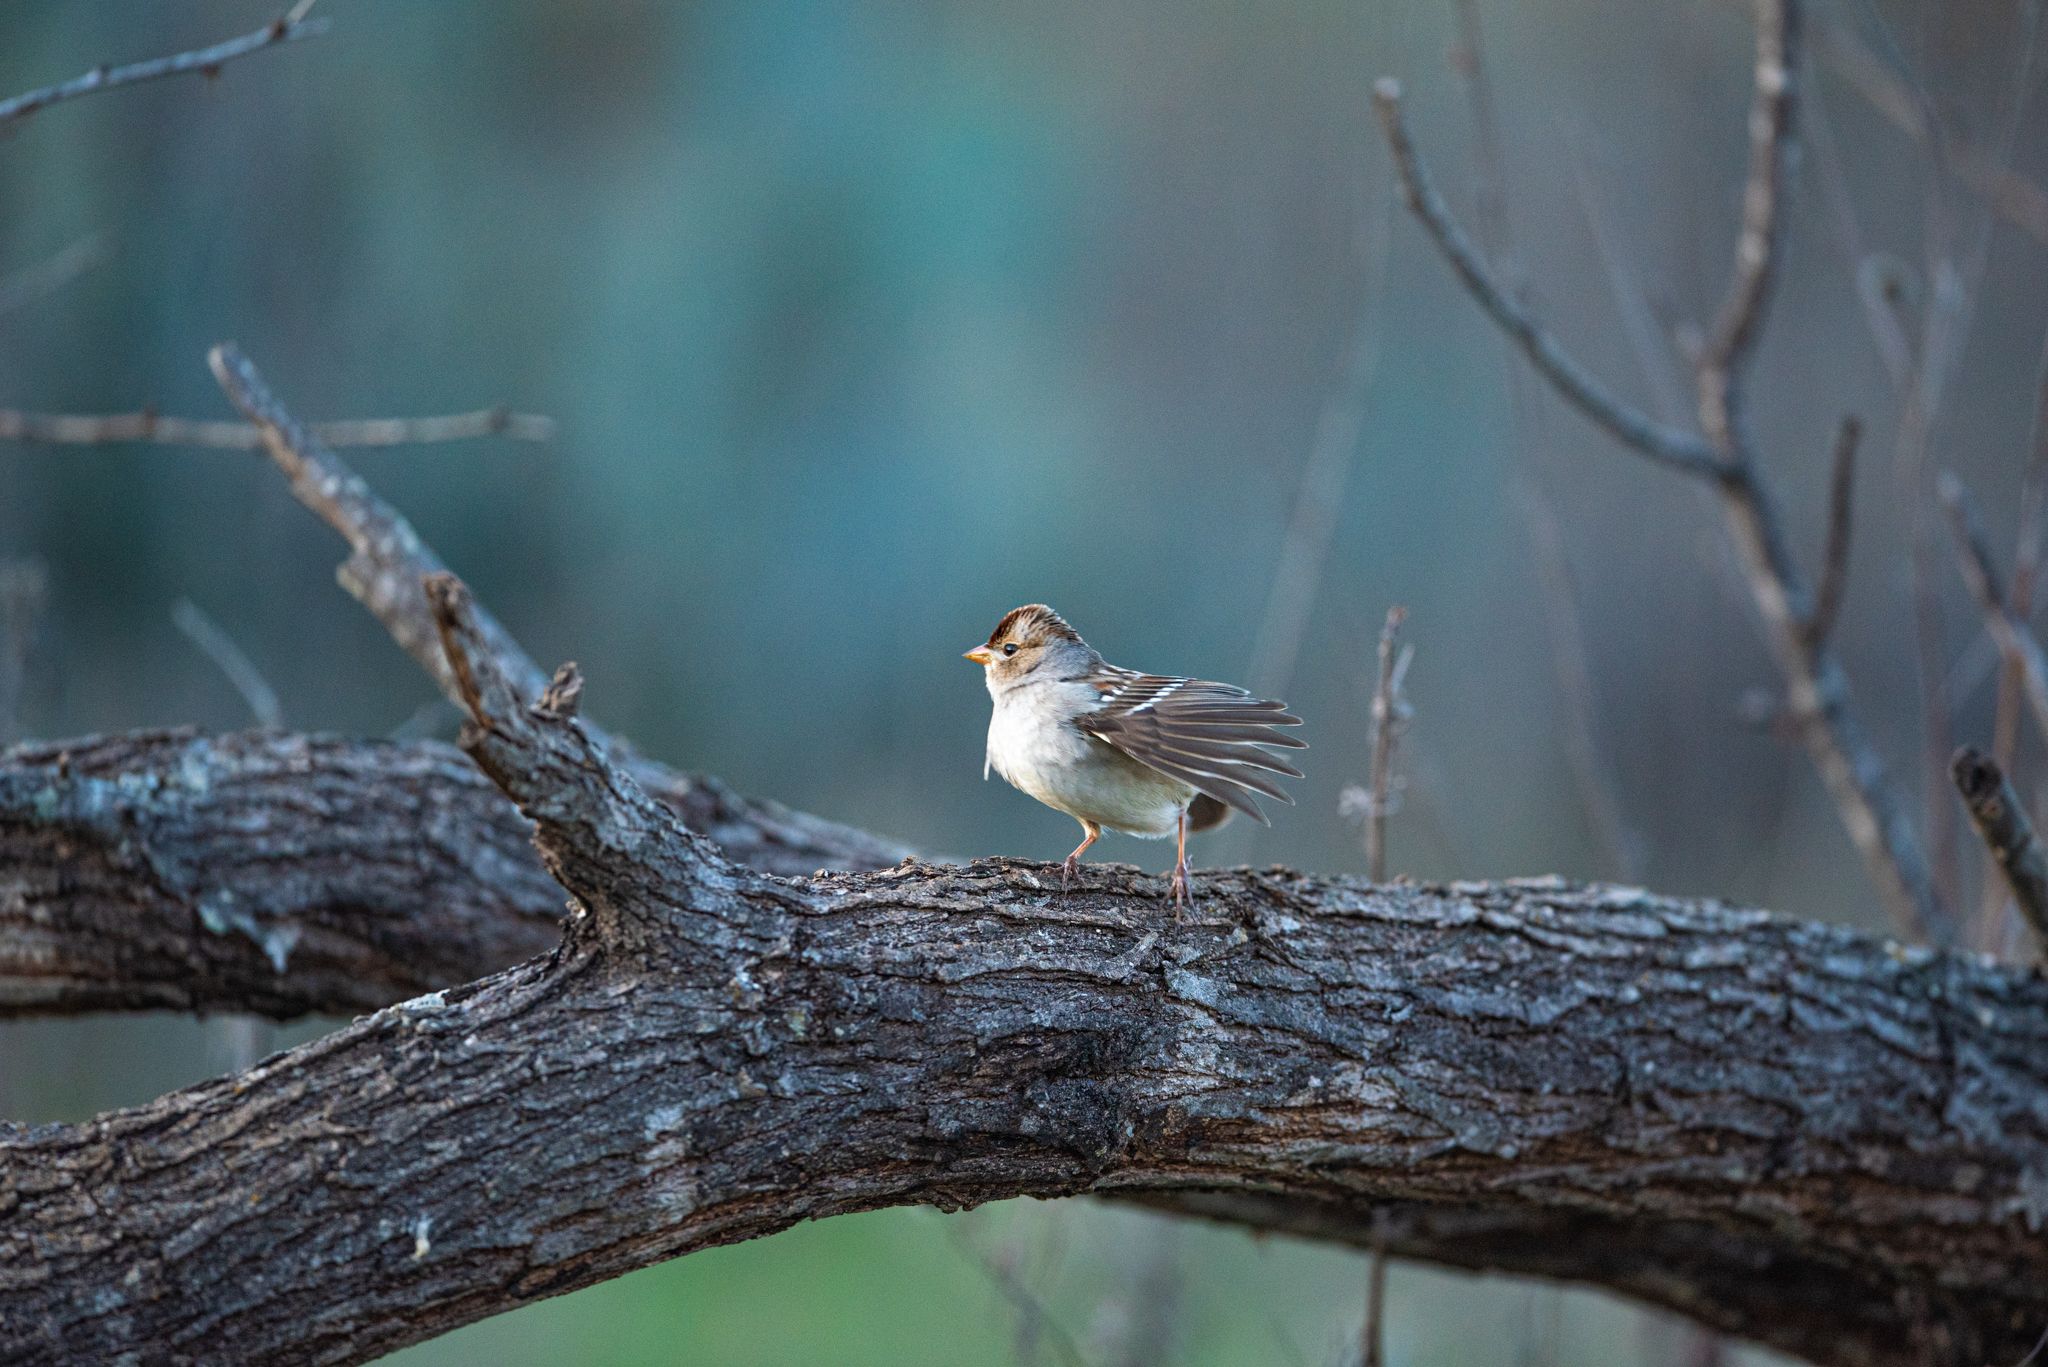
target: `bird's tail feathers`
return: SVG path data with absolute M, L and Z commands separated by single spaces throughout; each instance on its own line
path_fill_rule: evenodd
M 1204 793 L 1198 793 L 1187 807 L 1188 829 L 1192 832 L 1201 832 L 1220 827 L 1231 817 L 1231 807 Z

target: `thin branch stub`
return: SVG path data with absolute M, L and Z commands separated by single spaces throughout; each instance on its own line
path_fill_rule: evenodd
M 1973 825 L 2007 881 L 2022 912 L 2044 948 L 2048 950 L 2048 861 L 2017 793 L 1995 760 L 1967 745 L 1956 751 L 1950 772 Z

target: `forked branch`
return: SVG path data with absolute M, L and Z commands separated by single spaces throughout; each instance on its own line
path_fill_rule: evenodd
M 1783 196 L 1794 131 L 1799 14 L 1795 0 L 1757 0 L 1758 32 L 1750 129 L 1750 169 L 1731 285 L 1701 359 L 1698 390 L 1704 436 L 1656 422 L 1612 394 L 1506 289 L 1449 210 L 1404 126 L 1398 82 L 1383 78 L 1375 87 L 1375 104 L 1406 202 L 1467 289 L 1565 399 L 1629 450 L 1706 482 L 1716 493 L 1786 686 L 1789 713 L 1874 883 L 1902 929 L 1943 941 L 1953 933 L 1907 811 L 1851 700 L 1845 672 L 1815 622 L 1825 624 L 1834 609 L 1813 593 L 1794 559 L 1773 499 L 1756 462 L 1743 421 L 1741 387 L 1772 291 L 1784 219 Z
M 261 435 L 266 453 L 287 478 L 296 498 L 346 539 L 352 552 L 337 578 L 459 707 L 465 704 L 422 585 L 448 568 L 402 515 L 383 500 L 275 396 L 253 364 L 229 343 L 209 355 L 213 372 L 229 398 Z M 854 828 L 738 794 L 716 778 L 681 772 L 636 754 L 631 746 L 585 720 L 583 729 L 623 761 L 644 787 L 657 794 L 689 827 L 722 843 L 735 842 L 745 863 L 775 873 L 805 873 L 821 867 L 876 868 L 896 862 L 909 853 L 907 847 Z M 490 642 L 492 655 L 523 697 L 538 696 L 549 678 L 502 625 L 480 606 L 475 609 L 479 632 Z

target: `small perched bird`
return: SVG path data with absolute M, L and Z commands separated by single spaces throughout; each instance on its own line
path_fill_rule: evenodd
M 1062 873 L 1070 880 L 1081 856 L 1107 828 L 1150 839 L 1178 834 L 1178 855 L 1170 886 L 1177 907 L 1189 901 L 1186 833 L 1220 826 L 1234 809 L 1269 825 L 1253 793 L 1292 803 L 1273 777 L 1301 775 L 1265 748 L 1306 748 L 1305 743 L 1273 728 L 1301 724 L 1280 702 L 1254 699 L 1245 690 L 1226 684 L 1138 672 L 1110 665 L 1049 607 L 1030 603 L 1003 616 L 986 643 L 964 654 L 982 667 L 993 704 L 983 775 L 992 767 L 1014 787 L 1081 822 L 1085 839 L 1065 860 Z

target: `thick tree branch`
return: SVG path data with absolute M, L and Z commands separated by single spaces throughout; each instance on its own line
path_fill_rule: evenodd
M 19 746 L 0 759 L 0 1016 L 111 1010 L 245 1011 L 283 1019 L 311 1013 L 350 1015 L 486 975 L 551 948 L 559 940 L 564 896 L 535 859 L 528 826 L 460 752 L 439 743 L 396 744 L 260 733 L 210 737 L 178 730 Z
M 448 568 L 410 525 L 277 400 L 255 368 L 233 345 L 215 347 L 208 360 L 227 396 L 261 434 L 267 453 L 287 478 L 296 498 L 348 540 L 352 554 L 336 573 L 340 585 L 368 609 L 454 703 L 465 705 L 421 585 Z M 622 759 L 641 784 L 665 801 L 691 828 L 733 847 L 739 861 L 774 873 L 801 873 L 824 867 L 861 869 L 889 866 L 909 853 L 907 847 L 854 828 L 738 794 L 717 779 L 681 772 L 635 754 L 630 746 L 584 721 L 594 740 Z M 521 697 L 534 697 L 545 688 L 547 677 L 503 626 L 480 607 L 475 610 L 480 636 Z
M 1740 408 L 1740 383 L 1767 306 L 1784 218 L 1781 201 L 1792 139 L 1793 89 L 1799 22 L 1794 0 L 1757 0 L 1758 36 L 1751 120 L 1751 162 L 1733 280 L 1699 370 L 1702 436 L 1655 422 L 1613 396 L 1506 290 L 1451 214 L 1405 128 L 1397 81 L 1380 80 L 1373 97 L 1406 202 L 1467 289 L 1562 395 L 1619 442 L 1647 458 L 1705 481 L 1716 492 L 1787 688 L 1789 713 L 1877 889 L 1902 928 L 1942 941 L 1953 933 L 1907 811 L 1850 698 L 1846 673 L 1821 633 L 1813 631 L 1817 602 L 1791 552 L 1776 505 L 1751 451 Z
M 0 128 L 60 101 L 137 83 L 186 74 L 214 77 L 227 62 L 282 44 L 318 36 L 328 31 L 326 19 L 278 18 L 258 30 L 208 47 L 113 67 L 101 66 L 68 81 L 0 100 Z
M 539 823 L 541 848 L 584 910 L 560 950 L 483 982 L 398 1005 L 248 1073 L 78 1126 L 0 1127 L 0 1357 L 30 1362 L 121 1353 L 354 1362 L 493 1312 L 673 1255 L 847 1210 L 1092 1191 L 1357 1243 L 1377 1231 L 1392 1254 L 1604 1283 L 1830 1364 L 2016 1359 L 2048 1312 L 2040 1224 L 2048 1209 L 2048 985 L 2029 975 L 1750 912 L 1547 882 L 1388 888 L 1274 872 L 1212 875 L 1203 922 L 1175 926 L 1159 879 L 1105 866 L 1063 897 L 1051 866 L 1002 862 L 777 881 L 736 869 L 668 820 L 570 717 L 564 690 L 523 709 L 498 676 L 476 681 L 483 718 L 466 743 Z M 463 649 L 483 638 L 447 605 Z
M 1051 867 L 1004 863 L 778 883 L 736 869 L 665 820 L 575 721 L 571 674 L 524 710 L 451 584 L 438 590 L 485 721 L 468 744 L 542 826 L 541 846 L 585 911 L 561 951 L 494 980 L 395 1008 L 254 1074 L 81 1126 L 0 1137 L 0 1226 L 36 1250 L 0 1249 L 1 1357 L 90 1351 L 130 1333 L 167 1347 L 344 1362 L 665 1256 L 842 1209 L 1093 1190 L 1247 1225 L 1385 1246 L 1397 1256 L 1600 1283 L 1828 1363 L 1957 1362 L 2008 1354 L 2048 1304 L 2028 1271 L 2048 1199 L 2039 1060 L 2048 1055 L 2048 988 L 2009 972 L 1749 913 L 1546 883 L 1389 890 L 1276 873 L 1217 876 L 1209 921 L 1179 930 L 1163 916 L 1159 880 L 1110 867 L 1071 897 L 1054 897 Z M 357 956 L 320 971 L 320 937 L 267 913 L 264 876 L 245 879 L 242 899 L 208 897 L 207 873 L 254 867 L 264 831 L 282 852 L 263 872 L 286 889 L 304 862 L 310 907 L 347 917 L 353 879 L 402 881 L 414 845 L 438 896 L 382 895 L 415 917 L 384 932 L 471 952 L 478 930 L 440 919 L 451 898 L 542 939 L 552 903 L 513 822 L 490 817 L 444 746 L 364 746 L 253 760 L 296 773 L 291 787 L 216 782 L 203 747 L 288 738 L 181 739 L 176 770 L 122 773 L 117 755 L 74 746 L 71 789 L 30 780 L 0 830 L 70 879 L 25 919 L 46 924 L 72 888 L 167 881 L 161 932 L 227 950 L 281 984 L 318 978 L 329 995 L 362 994 Z M 49 1232 L 80 1199 L 119 1214 L 93 1252 Z M 383 773 L 346 772 L 360 760 L 420 766 L 406 804 Z M 239 1274 L 226 1302 L 186 1251 Z M 500 911 L 463 877 L 514 881 Z M 263 945 L 294 934 L 284 972 L 263 963 Z M 176 825 L 177 809 L 212 805 L 220 820 Z M 235 912 L 216 933 L 191 902 Z M 392 943 L 387 981 L 414 953 Z
M 263 434 L 249 423 L 189 419 L 159 415 L 149 410 L 117 414 L 50 414 L 0 408 L 0 440 L 52 445 L 99 445 L 135 443 L 254 451 L 264 447 Z M 310 430 L 315 439 L 329 447 L 375 448 L 469 440 L 498 436 L 517 441 L 544 442 L 554 438 L 554 423 L 544 416 L 494 409 L 426 417 L 347 420 L 313 425 Z

